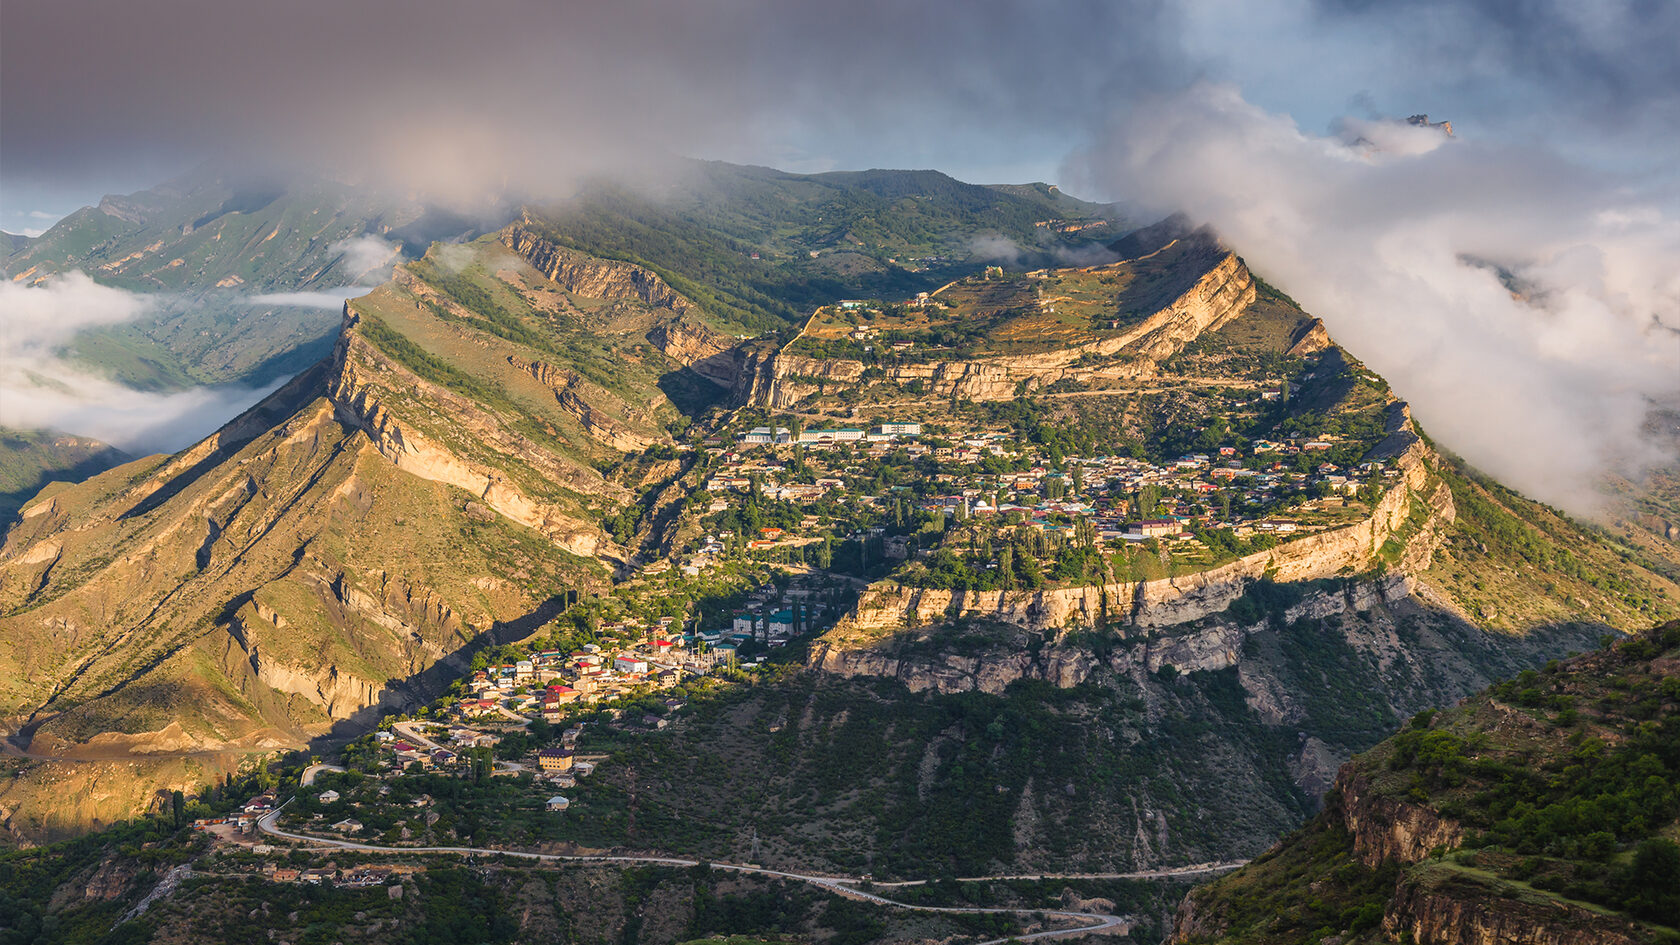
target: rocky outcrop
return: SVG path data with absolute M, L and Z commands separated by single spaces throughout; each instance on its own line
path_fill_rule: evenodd
M 665 356 L 689 368 L 701 377 L 725 389 L 733 389 L 740 375 L 744 356 L 741 339 L 711 329 L 694 318 L 685 317 L 660 322 L 646 334 L 648 341 Z
M 1331 346 L 1332 341 L 1321 319 L 1314 318 L 1292 338 L 1291 345 L 1286 352 L 1287 356 L 1304 358 L 1315 354 Z
M 1462 825 L 1441 815 L 1430 807 L 1405 801 L 1375 790 L 1368 776 L 1353 763 L 1343 766 L 1338 776 L 1331 804 L 1332 815 L 1339 814 L 1348 833 L 1353 837 L 1353 854 L 1366 866 L 1373 869 L 1388 860 L 1410 865 L 1427 858 L 1433 850 L 1457 848 L 1465 835 Z
M 1249 584 L 1263 577 L 1280 582 L 1304 582 L 1369 571 L 1387 541 L 1401 532 L 1416 509 L 1424 524 L 1409 537 L 1398 571 L 1425 568 L 1438 542 L 1438 528 L 1454 519 L 1450 490 L 1429 476 L 1427 449 L 1419 442 L 1401 458 L 1402 477 L 1378 502 L 1371 515 L 1359 523 L 1306 536 L 1208 570 L 1175 578 L 1022 591 L 953 591 L 914 588 L 891 582 L 877 583 L 862 594 L 856 607 L 824 639 L 833 651 L 862 648 L 897 631 L 960 619 L 989 620 L 1036 633 L 1059 633 L 1078 628 L 1111 627 L 1126 632 L 1181 625 L 1223 612 L 1245 593 Z M 1412 592 L 1412 584 L 1374 584 L 1365 594 L 1370 602 Z M 1340 608 L 1342 603 L 1324 603 L 1317 606 Z
M 904 364 L 891 368 L 886 377 L 901 385 L 921 381 L 928 393 L 982 402 L 1013 398 L 1021 389 L 1036 390 L 1066 379 L 1087 382 L 1097 378 L 1117 380 L 1151 376 L 1157 363 L 1171 357 L 1201 334 L 1219 329 L 1242 313 L 1258 294 L 1253 278 L 1239 257 L 1224 251 L 1204 274 L 1172 303 L 1118 336 L 1037 354 Z M 819 360 L 791 354 L 778 354 L 770 365 L 767 379 L 750 385 L 746 402 L 771 409 L 787 408 L 826 387 L 853 385 L 862 379 L 866 365 L 856 360 Z M 1119 358 L 1094 369 L 1090 363 Z
M 581 376 L 572 371 L 558 368 L 545 362 L 527 362 L 515 356 L 508 356 L 507 361 L 517 369 L 526 372 L 552 392 L 561 408 L 575 418 L 590 436 L 612 448 L 624 452 L 639 452 L 659 441 L 637 433 L 623 422 L 591 404 L 580 392 L 589 388 Z
M 328 395 L 340 420 L 364 431 L 380 453 L 396 467 L 418 477 L 455 486 L 475 495 L 486 506 L 510 520 L 536 530 L 572 554 L 622 560 L 596 523 L 579 518 L 552 504 L 531 498 L 500 470 L 468 460 L 421 433 L 383 404 L 373 374 L 401 375 L 403 386 L 425 388 L 428 396 L 449 406 L 452 423 L 473 427 L 478 438 L 549 475 L 554 480 L 586 491 L 591 484 L 581 479 L 575 466 L 552 456 L 528 440 L 506 430 L 471 401 L 423 381 L 382 354 L 353 330 L 360 317 L 346 304 L 345 326 L 333 356 Z
M 1217 622 L 1178 632 L 1120 624 L 1106 625 L 1117 634 L 1119 643 L 1101 657 L 1054 628 L 1101 626 L 1100 622 L 1084 622 L 1084 615 L 1102 613 L 1101 587 L 1020 596 L 1020 612 L 999 610 L 1023 618 L 1013 625 L 1024 632 L 982 648 L 980 652 L 948 653 L 939 645 L 941 620 L 963 606 L 963 595 L 945 591 L 909 589 L 903 612 L 921 629 L 904 629 L 898 624 L 874 628 L 891 634 L 873 646 L 847 646 L 845 638 L 831 632 L 814 644 L 807 661 L 809 666 L 840 676 L 874 676 L 898 679 L 914 691 L 957 692 L 975 690 L 998 693 L 1020 679 L 1041 680 L 1065 689 L 1078 686 L 1099 672 L 1125 676 L 1171 667 L 1181 672 L 1214 671 L 1240 665 L 1245 638 L 1266 628 L 1264 623 L 1248 626 Z M 1414 595 L 1415 581 L 1403 574 L 1309 595 L 1287 613 L 1285 622 L 1307 615 L 1320 619 L 1399 603 Z M 1057 612 L 1080 619 L 1064 624 L 1039 625 L 1029 616 Z M 1280 724 L 1288 714 L 1282 700 L 1275 706 L 1255 705 L 1256 710 Z M 1252 703 L 1265 700 L 1265 686 L 1259 681 L 1244 681 Z M 1032 637 L 1050 632 L 1050 643 L 1032 648 Z M 996 617 L 976 619 L 1003 624 Z
M 1441 868 L 1403 877 L 1383 918 L 1383 930 L 1398 939 L 1425 945 L 1603 945 L 1641 945 L 1652 941 L 1649 930 L 1637 927 L 1626 920 L 1553 898 L 1525 900 L 1493 891 L 1474 878 Z
M 501 234 L 501 242 L 566 291 L 582 297 L 618 301 L 636 301 L 682 314 L 693 310 L 693 303 L 670 287 L 663 279 L 649 269 L 628 263 L 600 259 L 571 251 L 546 239 L 532 229 L 531 219 L 527 214 L 522 221 L 507 228 Z

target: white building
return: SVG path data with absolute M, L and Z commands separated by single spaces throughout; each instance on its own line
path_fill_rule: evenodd
M 744 444 L 752 445 L 783 444 L 791 442 L 791 431 L 784 427 L 756 427 L 741 436 L 740 441 Z
M 910 422 L 891 422 L 877 425 L 871 429 L 871 433 L 883 436 L 918 436 L 922 433 L 921 424 Z

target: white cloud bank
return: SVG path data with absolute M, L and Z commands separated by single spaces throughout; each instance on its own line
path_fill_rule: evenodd
M 238 386 L 203 387 L 172 393 L 146 393 L 90 374 L 63 360 L 57 350 L 83 328 L 127 322 L 150 310 L 153 299 L 98 284 L 82 272 L 71 272 L 34 286 L 0 282 L 0 426 L 27 429 L 47 429 L 93 437 L 135 454 L 176 450 L 201 438 L 277 387 L 278 383 L 261 389 Z
M 1216 228 L 1259 274 L 1293 296 L 1357 356 L 1390 379 L 1430 433 L 1477 465 L 1527 493 L 1578 512 L 1595 510 L 1598 480 L 1607 471 L 1633 473 L 1665 457 L 1642 428 L 1653 405 L 1680 404 L 1680 220 L 1657 199 L 1539 150 L 1494 146 L 1396 122 L 1346 122 L 1335 137 L 1305 134 L 1292 120 L 1251 105 L 1231 86 L 1203 84 L 1132 108 L 1092 147 L 1074 158 L 1072 170 L 1140 209 L 1163 214 L 1179 210 Z

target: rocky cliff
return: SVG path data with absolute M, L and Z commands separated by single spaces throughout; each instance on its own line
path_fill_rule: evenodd
M 569 293 L 593 299 L 638 301 L 685 315 L 693 309 L 693 303 L 670 287 L 663 279 L 649 269 L 629 263 L 600 259 L 567 249 L 549 240 L 535 231 L 531 217 L 527 213 L 520 222 L 504 229 L 499 237 L 503 244 L 517 253 L 548 278 Z
M 1426 805 L 1408 802 L 1375 789 L 1369 776 L 1354 765 L 1346 764 L 1339 772 L 1326 814 L 1341 819 L 1343 827 L 1352 839 L 1353 854 L 1364 866 L 1375 869 L 1387 860 L 1409 865 L 1423 860 L 1436 850 L 1458 846 L 1464 838 L 1464 827 Z
M 1538 897 L 1528 901 L 1507 896 L 1467 875 L 1455 875 L 1436 871 L 1398 885 L 1393 900 L 1383 918 L 1382 930 L 1397 940 L 1414 942 L 1420 945 L 1504 945 L 1511 942 L 1526 945 L 1647 945 L 1653 941 L 1651 930 L 1578 904 Z
M 599 491 L 605 487 L 600 480 L 504 425 L 472 400 L 439 386 L 425 382 L 362 338 L 356 329 L 360 316 L 347 302 L 344 328 L 333 356 L 328 395 L 340 419 L 366 433 L 373 446 L 397 468 L 421 478 L 451 485 L 473 494 L 489 508 L 515 522 L 541 532 L 567 551 L 582 556 L 602 555 L 619 559 L 597 524 L 532 496 L 500 468 L 464 457 L 422 432 L 383 402 L 381 390 L 399 387 L 437 403 L 454 427 L 466 430 L 488 453 L 515 456 L 549 480 L 577 490 Z
M 977 401 L 996 401 L 1014 397 L 1021 389 L 1036 390 L 1066 379 L 1087 383 L 1096 380 L 1126 380 L 1153 375 L 1159 362 L 1171 357 L 1203 333 L 1217 330 L 1238 316 L 1256 299 L 1256 285 L 1244 262 L 1234 254 L 1222 251 L 1204 274 L 1174 301 L 1118 335 L 1036 354 L 996 356 L 970 360 L 941 360 L 896 365 L 887 370 L 887 378 L 901 386 L 920 381 L 931 394 Z M 753 379 L 744 393 L 749 404 L 772 409 L 787 408 L 824 387 L 856 385 L 862 379 L 866 365 L 856 360 L 811 358 L 779 352 L 761 377 Z
M 1059 638 L 1078 629 L 1110 629 L 1125 639 L 1150 636 L 1153 630 L 1189 624 L 1226 611 L 1259 578 L 1288 583 L 1308 582 L 1371 571 L 1384 544 L 1407 529 L 1405 547 L 1394 577 L 1350 594 L 1314 598 L 1299 615 L 1326 615 L 1347 607 L 1360 608 L 1418 593 L 1416 582 L 1402 575 L 1427 566 L 1442 529 L 1455 515 L 1450 491 L 1430 474 L 1431 453 L 1417 441 L 1400 458 L 1401 476 L 1362 522 L 1302 537 L 1208 570 L 1174 578 L 1022 591 L 953 591 L 908 587 L 891 581 L 873 585 L 861 595 L 857 606 L 812 649 L 811 662 L 835 673 L 906 676 L 898 661 L 872 649 L 873 645 L 903 631 L 960 620 L 992 621 Z M 1196 665 L 1219 669 L 1218 660 L 1192 659 Z M 1007 670 L 987 673 L 988 678 L 1008 677 Z M 1227 651 L 1229 646 L 1213 645 L 1209 652 Z

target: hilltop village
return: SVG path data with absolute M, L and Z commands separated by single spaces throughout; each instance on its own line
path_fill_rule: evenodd
M 954 337 L 928 314 L 985 304 L 995 294 L 1033 295 L 1004 324 L 1025 319 L 1093 320 L 1079 332 L 1123 330 L 1088 271 L 1060 271 L 1023 280 L 994 272 L 900 306 L 851 300 L 819 309 L 784 351 L 862 359 L 869 390 L 794 380 L 802 399 L 782 410 L 753 405 L 719 412 L 667 445 L 654 444 L 620 462 L 627 482 L 646 469 L 680 470 L 606 523 L 614 539 L 637 551 L 612 592 L 571 601 L 552 621 L 520 642 L 480 651 L 446 695 L 347 747 L 342 771 L 321 767 L 286 810 L 251 808 L 228 829 L 252 832 L 263 816 L 288 831 L 405 846 L 501 842 L 576 844 L 591 836 L 590 822 L 618 804 L 588 782 L 623 746 L 684 716 L 692 699 L 707 699 L 806 659 L 806 642 L 836 625 L 874 582 L 938 589 L 1004 592 L 1180 577 L 1368 518 L 1404 480 L 1397 449 L 1381 447 L 1403 414 L 1379 380 L 1333 348 L 1329 359 L 1262 357 L 1214 346 L 1206 363 L 1187 362 L 1149 381 L 1171 403 L 1199 404 L 1194 420 L 1173 422 L 1170 437 L 1144 437 L 1085 421 L 1068 397 L 1109 403 L 1133 381 L 1063 382 L 1000 404 L 950 403 L 932 409 L 922 382 L 870 381 L 868 372 L 952 356 L 956 346 L 999 347 L 992 336 Z M 1292 337 L 1311 337 L 1310 327 L 1282 320 Z
M 890 420 L 862 427 L 804 427 L 793 416 L 781 422 L 720 430 L 687 446 L 698 469 L 689 526 L 677 552 L 652 564 L 608 598 L 581 602 L 526 642 L 481 653 L 445 696 L 413 715 L 388 717 L 381 730 L 347 747 L 344 766 L 323 766 L 286 810 L 275 813 L 271 796 L 259 796 L 227 820 L 207 817 L 201 824 L 253 843 L 264 815 L 289 832 L 418 846 L 497 839 L 560 842 L 580 833 L 574 821 L 592 816 L 588 780 L 625 739 L 661 730 L 687 711 L 689 699 L 738 685 L 799 655 L 780 651 L 833 625 L 868 581 L 885 574 L 907 584 L 1005 589 L 1177 574 L 1360 519 L 1401 474 L 1393 462 L 1356 461 L 1372 444 L 1333 436 L 1233 443 L 1161 463 L 1129 455 L 1069 455 L 1005 431 Z M 353 885 L 375 881 L 354 870 L 337 876 L 282 867 L 269 878 Z

